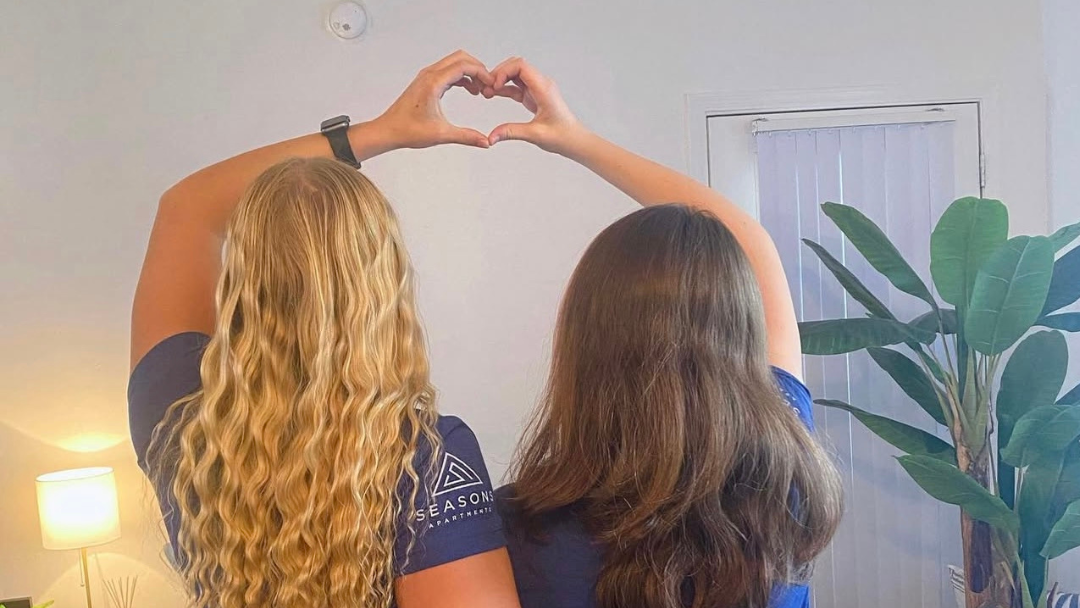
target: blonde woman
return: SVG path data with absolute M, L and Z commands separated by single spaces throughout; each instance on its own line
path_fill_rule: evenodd
M 133 306 L 129 406 L 132 438 L 141 465 L 154 482 L 185 586 L 197 608 L 273 607 L 277 608 L 458 607 L 518 608 L 518 601 L 489 479 L 474 435 L 462 421 L 436 415 L 424 337 L 415 306 L 411 268 L 393 211 L 375 186 L 351 166 L 392 149 L 452 143 L 488 147 L 486 135 L 449 125 L 439 108 L 440 96 L 458 85 L 475 94 L 494 80 L 481 63 L 461 51 L 425 69 L 382 117 L 349 127 L 344 120 L 329 121 L 322 132 L 261 148 L 203 169 L 173 186 L 161 199 Z

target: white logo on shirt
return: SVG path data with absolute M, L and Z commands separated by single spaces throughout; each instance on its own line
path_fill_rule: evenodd
M 473 517 L 493 513 L 494 493 L 489 489 L 483 489 L 485 483 L 471 466 L 461 459 L 445 451 L 431 500 L 426 506 L 416 511 L 416 521 L 435 527 L 452 524 Z M 465 488 L 475 488 L 469 492 Z
M 471 486 L 483 485 L 483 481 L 470 466 L 459 458 L 446 451 L 444 457 L 433 496 L 437 497 L 444 494 L 457 491 Z

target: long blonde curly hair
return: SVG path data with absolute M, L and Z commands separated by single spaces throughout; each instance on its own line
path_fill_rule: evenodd
M 216 299 L 218 319 L 201 364 L 202 389 L 174 404 L 154 437 L 150 452 L 151 470 L 159 487 L 170 487 L 179 517 L 179 569 L 196 608 L 276 607 L 287 608 L 389 606 L 392 602 L 395 539 L 402 526 L 414 528 L 416 491 L 424 474 L 412 464 L 421 443 L 438 450 L 437 421 L 424 336 L 416 308 L 412 272 L 394 212 L 381 192 L 364 176 L 336 161 L 296 158 L 269 168 L 248 188 L 230 223 Z M 398 487 L 404 478 L 413 490 L 399 497 Z

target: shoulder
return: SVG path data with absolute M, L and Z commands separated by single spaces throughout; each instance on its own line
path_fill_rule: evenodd
M 467 466 L 486 468 L 481 448 L 477 438 L 471 427 L 458 417 L 440 415 L 434 427 L 441 441 L 441 448 L 438 452 L 437 459 L 444 464 L 448 460 L 464 460 Z
M 192 361 L 200 362 L 203 353 L 211 337 L 201 332 L 184 332 L 165 338 L 150 349 L 139 361 L 131 372 L 129 384 L 129 398 L 132 388 L 142 383 L 158 379 L 172 374 Z
M 129 424 L 133 445 L 141 465 L 145 465 L 145 456 L 154 430 L 163 419 L 170 406 L 182 398 L 198 390 L 201 386 L 200 366 L 203 354 L 210 339 L 208 335 L 196 332 L 186 332 L 167 337 L 145 354 L 135 367 L 129 379 L 128 393 Z
M 440 436 L 444 439 L 455 434 L 474 437 L 475 435 L 470 427 L 460 418 L 456 416 L 440 415 L 436 423 L 436 430 Z
M 784 396 L 791 403 L 798 401 L 810 401 L 810 394 L 809 390 L 803 382 L 793 374 L 783 369 L 775 366 L 771 368 L 776 382 Z
M 414 517 L 414 533 L 402 528 L 396 548 L 397 571 L 403 575 L 506 546 L 502 525 L 494 507 L 494 492 L 479 443 L 471 428 L 459 418 L 441 415 L 434 426 L 442 443 L 433 461 L 418 462 L 416 468 L 421 477 L 421 486 L 416 488 L 415 499 L 411 506 Z M 411 485 L 406 482 L 403 500 L 411 495 Z M 422 457 L 418 451 L 418 457 L 429 458 L 432 452 L 429 448 Z
M 777 386 L 783 398 L 795 411 L 807 426 L 813 429 L 812 398 L 809 390 L 804 383 L 791 373 L 778 367 L 772 367 L 773 375 Z
M 440 416 L 436 424 L 436 430 L 441 440 L 440 449 L 436 452 L 434 466 L 426 469 L 434 474 L 434 478 L 425 480 L 427 487 L 431 489 L 432 497 L 455 497 L 460 494 L 467 493 L 482 492 L 486 502 L 493 502 L 492 484 L 487 470 L 486 463 L 480 444 L 473 430 L 462 419 L 452 416 Z

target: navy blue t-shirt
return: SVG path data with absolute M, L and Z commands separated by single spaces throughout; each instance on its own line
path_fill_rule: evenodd
M 493 490 L 479 445 L 471 429 L 457 417 L 440 416 L 436 426 L 443 445 L 439 453 L 434 484 L 422 478 L 415 505 L 417 515 L 414 527 L 417 531 L 411 552 L 406 556 L 411 533 L 401 524 L 395 543 L 395 565 L 400 576 L 506 546 L 500 519 L 495 511 Z M 172 404 L 201 387 L 200 362 L 210 337 L 200 333 L 188 332 L 167 338 L 153 348 L 137 365 L 130 378 L 128 391 L 130 432 L 140 467 L 147 472 L 146 454 L 153 433 Z M 175 548 L 180 523 L 169 484 L 156 488 L 171 543 Z M 420 444 L 414 466 L 422 476 L 428 469 L 432 451 L 427 442 Z M 411 482 L 405 477 L 397 490 L 406 504 L 411 494 Z
M 540 523 L 540 541 L 529 535 L 512 533 L 507 535 L 509 551 L 522 608 L 542 608 L 552 606 L 563 608 L 595 608 L 595 588 L 602 566 L 602 546 L 594 540 L 574 513 L 575 508 L 571 505 L 550 514 Z M 810 394 L 804 384 L 784 370 L 774 369 L 776 381 L 785 399 L 802 421 L 809 427 L 813 427 Z M 769 608 L 809 608 L 809 588 L 805 585 L 789 585 L 776 588 Z M 495 492 L 500 505 L 505 507 L 514 495 L 512 486 L 504 486 Z M 514 528 L 512 508 L 501 508 L 509 530 Z

